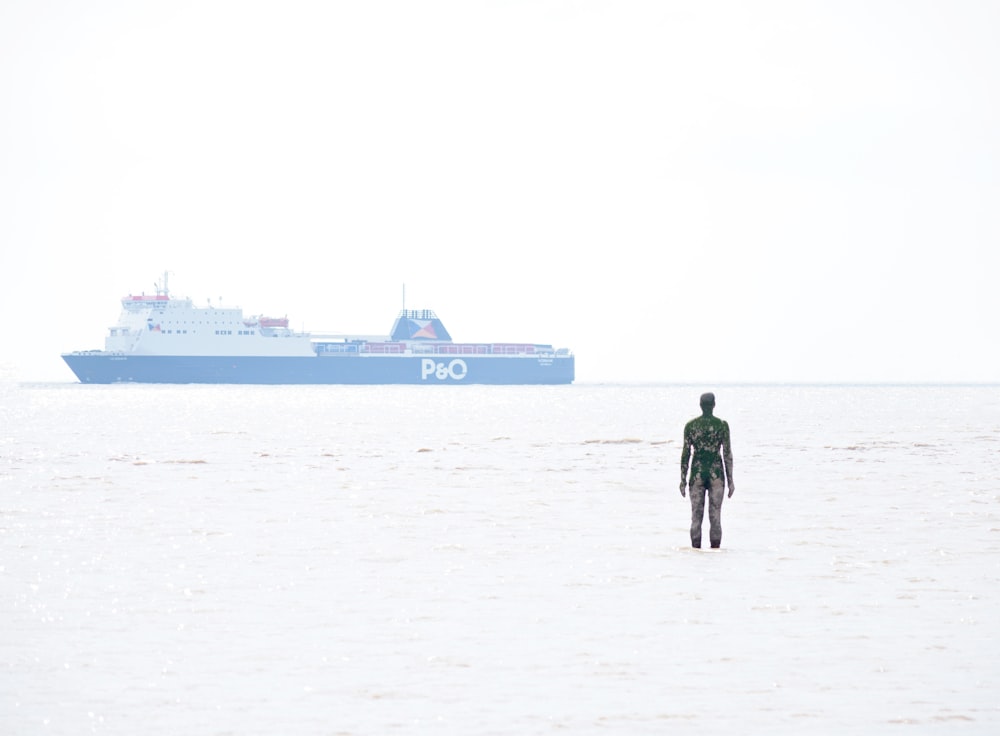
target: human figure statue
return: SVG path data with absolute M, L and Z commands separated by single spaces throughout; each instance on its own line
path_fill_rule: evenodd
M 705 393 L 700 398 L 701 416 L 690 421 L 685 425 L 681 463 L 681 475 L 680 492 L 683 498 L 689 489 L 692 517 L 690 532 L 692 547 L 701 548 L 704 511 L 706 494 L 709 502 L 710 542 L 712 548 L 720 548 L 722 535 L 721 518 L 721 508 L 724 496 L 724 482 L 728 483 L 728 496 L 732 497 L 735 490 L 733 478 L 733 463 L 728 422 L 714 416 L 715 398 L 714 393 Z M 688 477 L 689 464 L 691 472 L 689 484 Z

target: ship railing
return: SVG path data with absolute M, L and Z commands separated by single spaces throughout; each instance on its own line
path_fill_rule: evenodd
M 380 341 L 370 342 L 324 342 L 314 341 L 313 347 L 317 355 L 341 356 L 354 355 L 436 355 L 449 356 L 472 355 L 553 357 L 567 357 L 572 353 L 566 348 L 554 349 L 551 345 L 541 344 L 509 343 L 431 343 L 421 342 L 413 343 Z
M 359 350 L 359 345 L 355 343 L 314 343 L 314 349 L 318 355 L 357 355 Z
M 416 353 L 427 353 L 445 355 L 462 355 L 528 356 L 560 355 L 552 346 L 547 344 L 519 343 L 418 343 L 411 345 L 411 352 Z
M 402 354 L 406 352 L 406 344 L 397 342 L 372 342 L 370 343 L 363 343 L 361 347 L 361 352 L 373 354 Z

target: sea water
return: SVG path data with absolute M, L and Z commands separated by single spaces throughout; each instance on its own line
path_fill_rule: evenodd
M 0 734 L 603 734 L 1000 733 L 1000 391 L 996 386 L 732 386 L 578 385 L 555 387 L 281 387 L 5 384 L 0 390 Z M 736 493 L 723 504 L 723 549 L 691 549 L 689 503 L 678 491 L 683 423 L 697 415 L 699 392 L 712 389 L 733 433 Z

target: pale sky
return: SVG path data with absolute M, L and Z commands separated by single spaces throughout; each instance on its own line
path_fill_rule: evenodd
M 1000 381 L 1000 296 L 994 285 L 1000 258 L 1000 2 L 639 2 L 439 1 L 189 2 L 4 0 L 0 5 L 0 307 L 6 320 L 0 358 L 25 380 L 74 381 L 58 354 L 102 347 L 125 294 L 148 292 L 167 269 L 173 294 L 290 318 L 295 328 L 386 334 L 401 306 L 436 309 L 456 341 L 544 341 L 576 352 L 578 381 L 737 382 Z

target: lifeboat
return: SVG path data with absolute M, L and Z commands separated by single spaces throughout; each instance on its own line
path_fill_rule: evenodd
M 283 318 L 259 317 L 259 323 L 262 328 L 287 328 L 289 323 L 287 317 Z

